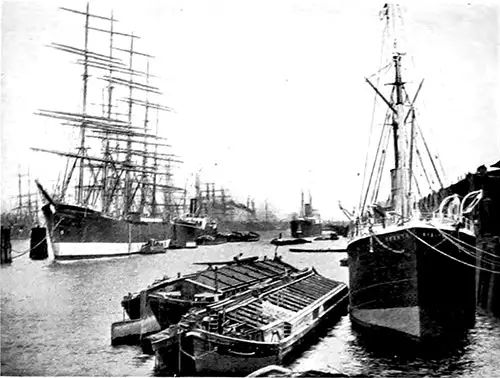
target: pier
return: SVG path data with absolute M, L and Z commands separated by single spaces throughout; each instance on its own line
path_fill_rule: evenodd
M 419 203 L 420 210 L 424 212 L 436 207 L 446 196 L 457 194 L 462 197 L 475 190 L 483 190 L 483 197 L 473 215 L 476 230 L 477 266 L 476 279 L 476 293 L 477 305 L 486 312 L 500 318 L 500 275 L 496 273 L 499 269 L 500 255 L 500 168 L 500 160 L 489 167 L 494 169 L 489 169 L 484 165 L 478 167 L 475 173 L 469 173 L 455 183 L 423 198 Z

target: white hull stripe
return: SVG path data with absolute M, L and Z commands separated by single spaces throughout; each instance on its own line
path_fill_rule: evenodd
M 55 259 L 67 259 L 108 257 L 129 255 L 139 253 L 144 243 L 64 243 L 51 243 L 52 245 Z M 168 247 L 170 240 L 164 240 L 159 242 L 166 247 Z

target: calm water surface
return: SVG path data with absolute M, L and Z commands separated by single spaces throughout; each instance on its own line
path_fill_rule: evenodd
M 229 259 L 243 251 L 244 256 L 259 255 L 273 256 L 275 248 L 268 243 L 273 234 L 269 234 L 259 243 L 241 243 L 202 247 L 192 250 L 170 250 L 165 254 L 61 263 L 47 261 L 31 261 L 26 254 L 1 268 L 1 375 L 128 376 L 154 376 L 154 357 L 143 355 L 138 347 L 129 346 L 111 347 L 110 342 L 111 322 L 123 319 L 120 301 L 125 294 L 140 290 L 157 278 L 195 271 L 200 269 L 191 262 L 208 260 Z M 418 353 L 413 354 L 388 352 L 364 344 L 362 338 L 353 330 L 348 317 L 344 317 L 327 330 L 317 343 L 302 353 L 289 367 L 297 371 L 313 369 L 327 371 L 334 369 L 351 375 L 400 376 L 500 377 L 500 321 L 484 315 L 478 315 L 475 328 L 471 330 L 464 345 L 440 357 L 424 357 Z M 339 260 L 347 255 L 343 253 L 289 253 L 287 247 L 280 247 L 279 251 L 286 261 L 299 267 L 314 266 L 321 274 L 345 282 L 349 279 L 347 269 L 339 266 Z M 28 247 L 28 242 L 13 242 L 13 249 L 21 251 Z M 318 246 L 324 248 L 331 242 L 317 242 Z M 334 243 L 340 246 L 345 241 L 341 240 Z

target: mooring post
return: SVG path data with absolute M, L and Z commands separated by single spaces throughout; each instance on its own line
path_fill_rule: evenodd
M 37 226 L 31 229 L 30 244 L 30 252 L 29 257 L 34 260 L 38 260 L 47 259 L 48 255 L 46 236 L 46 228 Z
M 12 251 L 10 238 L 11 234 L 11 230 L 12 229 L 8 228 L 1 227 L 1 264 L 7 263 L 11 263 L 12 261 L 12 257 L 11 253 Z

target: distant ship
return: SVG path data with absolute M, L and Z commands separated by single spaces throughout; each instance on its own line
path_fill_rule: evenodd
M 189 213 L 178 217 L 174 218 L 172 222 L 173 226 L 173 234 L 170 248 L 195 248 L 200 237 L 210 236 L 211 237 L 215 237 L 217 233 L 217 224 L 214 220 L 200 214 L 198 203 L 198 198 L 193 198 L 190 200 Z
M 133 48 L 138 36 L 116 31 L 115 18 L 91 14 L 88 3 L 85 11 L 60 8 L 71 13 L 73 17 L 83 17 L 85 21 L 83 34 L 84 46 L 76 47 L 55 43 L 51 47 L 78 57 L 76 63 L 82 65 L 83 89 L 82 104 L 79 110 L 66 111 L 40 110 L 39 115 L 59 120 L 65 128 L 73 128 L 80 131 L 75 148 L 65 151 L 37 148 L 32 150 L 55 154 L 67 160 L 60 184 L 51 195 L 39 181 L 37 185 L 46 202 L 42 209 L 48 231 L 48 246 L 55 259 L 72 259 L 121 256 L 141 252 L 141 247 L 148 245 L 168 246 L 172 233 L 171 220 L 174 208 L 173 194 L 179 189 L 172 185 L 171 164 L 178 162 L 171 153 L 165 151 L 169 146 L 159 134 L 159 112 L 171 109 L 151 100 L 160 94 L 159 89 L 149 83 L 153 77 L 149 71 L 151 56 Z M 106 99 L 91 110 L 92 102 L 98 96 Z M 90 50 L 90 42 L 95 43 L 101 50 Z M 103 35 L 109 43 L 107 47 L 102 47 Z M 125 43 L 129 45 L 128 49 L 121 48 Z
M 304 203 L 304 196 L 302 192 L 301 197 L 301 212 L 299 216 L 291 221 L 290 224 L 291 236 L 295 238 L 312 237 L 321 235 L 322 231 L 322 223 L 321 219 L 318 214 L 315 214 L 312 207 L 312 198 L 313 197 L 309 196 L 309 203 Z
M 2 226 L 11 228 L 11 239 L 26 239 L 30 238 L 30 232 L 33 227 L 37 227 L 39 224 L 38 210 L 39 210 L 38 194 L 36 191 L 32 191 L 32 184 L 29 169 L 27 174 L 18 173 L 18 185 L 17 206 L 10 211 L 2 214 Z
M 352 224 L 351 235 L 347 248 L 350 285 L 350 316 L 353 322 L 363 330 L 377 332 L 419 342 L 424 342 L 460 335 L 475 323 L 475 241 L 474 226 L 469 216 L 482 195 L 480 191 L 471 193 L 463 198 L 454 195 L 444 198 L 437 209 L 417 209 L 416 196 L 424 186 L 417 181 L 417 168 L 419 173 L 425 168 L 422 156 L 428 149 L 416 119 L 415 103 L 422 84 L 411 95 L 402 76 L 402 63 L 406 55 L 400 51 L 397 39 L 393 38 L 388 46 L 392 49 L 383 69 L 376 74 L 391 69 L 391 79 L 376 78 L 381 90 L 367 78 L 366 80 L 386 108 L 385 118 L 372 172 L 359 208 L 359 212 Z M 387 149 L 393 146 L 394 166 L 390 171 L 388 183 L 390 193 L 388 201 L 380 201 L 379 192 Z M 399 7 L 385 4 L 382 14 L 386 29 L 394 37 L 401 16 Z M 425 171 L 425 177 L 433 173 L 440 178 L 432 157 L 428 152 L 430 172 Z

